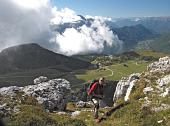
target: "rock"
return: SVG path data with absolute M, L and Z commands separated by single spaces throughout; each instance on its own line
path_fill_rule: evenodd
M 47 81 L 48 80 L 47 77 L 42 77 L 37 78 L 34 80 L 36 84 L 37 85 L 31 85 L 23 87 L 21 87 L 13 86 L 0 88 L 0 95 L 5 96 L 9 96 L 14 97 L 19 92 L 24 92 L 23 97 L 26 95 L 31 96 L 37 99 L 38 102 L 43 105 L 45 109 L 47 109 L 51 111 L 56 110 L 65 110 L 66 106 L 67 103 L 70 98 L 70 93 L 71 91 L 70 84 L 67 80 L 63 79 L 54 79 Z
M 85 107 L 86 106 L 86 102 L 80 101 L 79 100 L 76 104 L 76 107 L 81 108 Z
M 142 105 L 142 109 L 150 106 L 151 102 L 148 98 L 149 97 L 145 97 L 144 99 L 144 103 Z
M 135 84 L 136 80 L 132 80 L 134 81 L 131 81 L 126 93 L 125 97 L 124 98 L 125 101 L 128 101 L 129 100 L 129 96 L 133 87 Z
M 65 110 L 67 102 L 68 102 L 69 98 L 69 94 L 71 90 L 70 85 L 70 84 L 67 80 L 63 79 L 52 79 L 54 80 L 50 80 L 47 82 L 43 82 L 36 85 L 32 85 L 26 86 L 23 88 L 23 90 L 27 95 L 35 97 L 38 101 L 41 104 L 47 109 L 51 111 L 56 110 Z
M 43 82 L 47 82 L 48 80 L 48 78 L 43 76 L 41 76 L 35 79 L 34 80 L 34 84 L 39 84 Z
M 135 81 L 133 80 L 138 80 L 140 75 L 139 73 L 135 73 L 137 74 L 132 74 L 128 77 L 126 78 L 124 77 L 118 82 L 115 93 L 114 94 L 113 100 L 114 102 L 118 99 L 120 98 L 124 98 L 126 96 L 125 100 L 127 100 L 129 97 L 131 91 L 133 87 Z M 128 93 L 127 91 L 128 89 Z
M 160 87 L 168 85 L 170 82 L 170 74 L 165 76 L 164 77 L 157 80 L 156 82 Z
M 21 92 L 21 89 L 23 88 L 15 86 L 9 86 L 11 87 L 6 87 L 0 88 L 0 95 L 5 96 L 12 96 L 10 97 L 15 96 L 16 96 L 17 91 L 18 92 Z
M 170 93 L 170 87 L 168 88 L 166 88 L 164 93 L 163 91 L 163 93 L 159 96 L 165 97 L 169 95 Z
M 166 104 L 164 104 L 162 103 L 160 107 L 158 107 L 152 108 L 153 111 L 158 112 L 163 111 L 169 109 L 170 109 L 170 105 Z
M 58 115 L 67 115 L 67 113 L 62 111 L 63 112 L 57 112 Z
M 103 100 L 99 100 L 99 104 L 100 108 L 104 108 L 108 106 L 106 104 Z
M 71 115 L 72 117 L 76 117 L 76 116 L 80 115 L 81 111 L 74 111 L 76 112 L 72 112 Z
M 158 71 L 161 72 L 165 72 L 170 69 L 170 57 L 166 56 L 167 57 L 160 58 L 159 61 L 153 63 L 148 66 L 147 68 L 150 72 L 154 72 Z
M 79 108 L 90 107 L 94 106 L 93 105 L 92 101 L 85 102 L 81 101 L 77 101 L 79 102 L 76 102 L 76 107 Z
M 147 94 L 153 91 L 153 88 L 151 87 L 147 87 L 143 89 L 144 94 Z
M 19 113 L 20 111 L 20 107 L 19 106 L 15 106 L 13 109 L 14 114 L 15 113 Z
M 161 123 L 164 122 L 162 121 L 164 120 L 160 120 L 156 122 Z
M 0 105 L 0 115 L 1 117 L 9 115 L 11 115 L 12 109 L 8 107 L 10 106 L 7 106 L 7 103 L 3 103 L 5 104 Z

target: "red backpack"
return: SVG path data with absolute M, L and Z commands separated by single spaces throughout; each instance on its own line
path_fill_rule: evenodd
M 97 82 L 99 81 L 95 79 L 94 79 L 92 80 L 88 83 L 87 91 L 87 95 L 88 94 L 90 90 L 94 83 L 95 84 Z

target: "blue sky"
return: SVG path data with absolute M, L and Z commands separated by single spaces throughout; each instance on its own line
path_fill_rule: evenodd
M 59 8 L 59 9 L 67 7 L 77 12 L 77 14 L 88 15 L 96 16 L 96 15 L 100 16 L 119 17 L 133 17 L 152 16 L 170 16 L 170 0 L 51 0 L 53 4 Z

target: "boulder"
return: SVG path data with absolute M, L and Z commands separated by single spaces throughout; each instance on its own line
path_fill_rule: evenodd
M 34 97 L 38 102 L 44 106 L 44 108 L 50 110 L 48 111 L 59 110 L 65 110 L 66 106 L 67 103 L 70 98 L 70 93 L 71 91 L 70 84 L 67 80 L 63 79 L 54 79 L 47 81 L 49 79 L 46 77 L 42 77 L 42 76 L 40 77 L 35 79 L 34 82 L 37 85 L 31 85 L 23 87 L 21 87 L 13 86 L 0 88 L 0 95 L 4 96 L 8 96 L 15 97 L 18 92 L 22 92 L 24 97 L 26 95 Z M 17 108 L 16 111 L 18 111 Z
M 140 75 L 139 73 L 135 73 L 137 74 L 132 74 L 128 77 L 124 77 L 118 82 L 115 93 L 114 94 L 113 100 L 114 102 L 118 99 L 120 98 L 124 98 L 125 96 L 125 100 L 128 100 L 129 98 L 129 96 L 135 82 L 135 80 L 138 80 Z
M 50 111 L 57 110 L 65 110 L 67 101 L 69 100 L 69 94 L 71 90 L 70 85 L 70 84 L 67 80 L 63 79 L 54 79 L 52 80 L 48 80 L 50 81 L 40 83 L 36 85 L 32 85 L 26 86 L 23 88 L 23 90 L 27 95 L 35 97 L 38 101 L 41 104 L 46 108 L 44 109 L 52 110 Z

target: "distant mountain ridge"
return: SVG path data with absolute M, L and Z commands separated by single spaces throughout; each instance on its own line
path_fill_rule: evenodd
M 12 72 L 19 71 L 35 69 L 48 67 L 55 66 L 59 68 L 64 67 L 62 68 L 67 68 L 71 70 L 74 69 L 88 68 L 91 64 L 88 62 L 83 61 L 81 60 L 55 53 L 44 48 L 34 43 L 30 43 L 32 44 L 17 45 L 19 46 L 10 47 L 1 51 L 0 56 L 0 73 Z
M 141 17 L 125 18 L 117 18 L 112 20 L 114 20 L 112 25 L 119 27 L 129 26 L 133 26 L 136 25 L 141 24 L 147 28 L 152 30 L 158 33 L 166 33 L 170 32 L 170 16 L 167 16 L 163 17 Z

